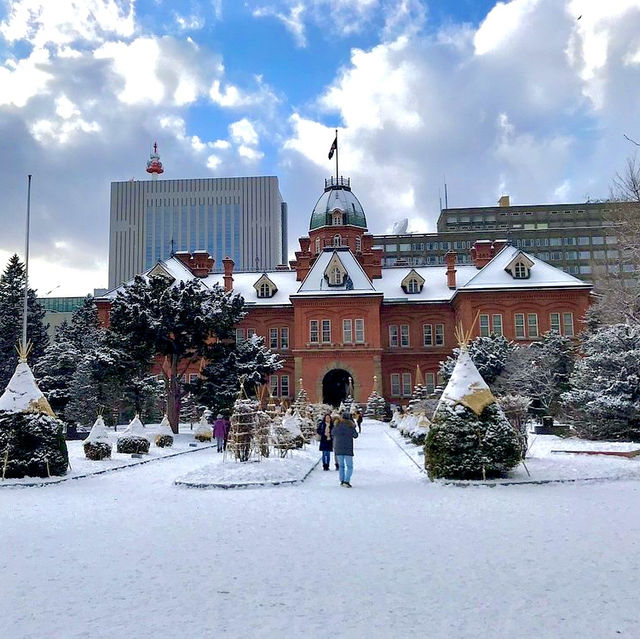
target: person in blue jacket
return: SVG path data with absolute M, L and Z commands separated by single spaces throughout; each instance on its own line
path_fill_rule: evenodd
M 358 432 L 349 412 L 343 412 L 341 419 L 334 426 L 332 433 L 334 454 L 339 466 L 339 476 L 341 486 L 345 486 L 351 488 L 350 480 L 353 472 L 353 440 L 358 437 Z

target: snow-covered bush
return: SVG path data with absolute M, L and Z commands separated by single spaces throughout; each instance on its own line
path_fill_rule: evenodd
M 68 464 L 68 453 L 63 432 L 64 425 L 62 421 L 56 418 L 48 402 L 38 387 L 26 360 L 26 353 L 21 351 L 20 360 L 4 392 L 0 398 L 0 466 L 4 477 L 18 478 L 26 476 L 44 477 L 65 474 Z
M 381 420 L 384 418 L 386 407 L 386 400 L 379 394 L 375 388 L 374 388 L 368 398 L 365 413 L 365 417 Z
M 416 425 L 409 434 L 411 441 L 414 445 L 423 446 L 429 431 L 430 426 L 430 422 L 425 415 L 421 415 L 417 418 Z
M 517 436 L 464 347 L 460 352 L 454 369 L 436 410 L 425 443 L 425 465 L 430 478 L 465 479 L 484 479 L 503 475 L 518 464 L 521 458 L 521 447 Z
M 98 461 L 104 459 L 111 457 L 112 449 L 111 441 L 102 416 L 98 416 L 88 436 L 83 443 L 83 448 L 87 459 Z
M 401 423 L 402 417 L 400 411 L 396 409 L 395 411 L 394 409 L 389 425 L 392 428 L 398 428 L 399 424 Z
M 571 390 L 562 395 L 563 407 L 573 419 L 573 425 L 579 436 L 590 439 L 607 440 L 623 439 L 640 442 L 640 326 L 619 324 L 600 328 L 586 338 L 582 346 L 583 357 L 577 361 L 570 380 Z
M 487 384 L 491 385 L 504 368 L 510 351 L 514 348 L 512 343 L 502 336 L 493 335 L 489 337 L 478 337 L 469 343 L 467 351 L 482 378 Z M 453 356 L 440 363 L 440 373 L 444 382 L 448 382 L 454 368 L 461 349 L 455 347 Z
M 201 442 L 211 442 L 213 435 L 213 430 L 211 426 L 208 422 L 205 414 L 203 414 L 200 419 L 194 431 L 194 438 Z
M 528 447 L 528 433 L 527 428 L 529 413 L 530 399 L 521 395 L 512 394 L 508 394 L 497 398 L 498 403 L 502 409 L 507 419 L 519 438 L 523 459 L 525 458 Z
M 272 428 L 274 447 L 279 450 L 281 457 L 285 457 L 288 451 L 297 448 L 301 448 L 304 442 L 303 436 L 300 426 L 301 423 L 299 418 L 291 414 L 288 410 L 281 420 L 276 420 Z
M 161 448 L 173 446 L 174 440 L 174 434 L 171 428 L 167 415 L 165 414 L 161 422 L 155 430 L 155 435 L 154 442 L 156 446 Z
M 294 417 L 299 420 L 300 428 L 305 443 L 309 443 L 316 439 L 317 433 L 316 427 L 316 423 L 310 418 L 300 414 L 300 412 L 296 411 L 294 413 Z
M 252 445 L 255 434 L 259 410 L 259 405 L 258 401 L 250 399 L 237 399 L 234 405 L 233 412 L 230 420 L 231 424 L 227 445 L 229 450 L 233 453 L 236 460 L 241 462 L 245 462 L 249 460 L 252 452 Z
M 118 437 L 117 444 L 117 452 L 128 454 L 145 454 L 149 452 L 150 442 L 148 435 L 137 414 L 122 434 Z

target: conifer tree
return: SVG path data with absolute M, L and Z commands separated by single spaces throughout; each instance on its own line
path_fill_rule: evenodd
M 25 267 L 15 253 L 10 259 L 4 271 L 0 277 L 0 388 L 4 388 L 14 372 L 18 359 L 15 349 L 22 335 L 22 326 L 25 278 Z M 35 292 L 29 288 L 27 307 L 27 327 L 28 339 L 31 343 L 30 360 L 32 364 L 36 363 L 43 353 L 49 342 L 44 321 L 45 311 L 37 300 Z

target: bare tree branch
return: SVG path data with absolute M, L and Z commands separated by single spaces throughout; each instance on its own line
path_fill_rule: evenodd
M 631 138 L 625 134 L 623 134 L 624 138 L 631 142 L 635 145 L 640 147 L 640 143 L 639 143 Z

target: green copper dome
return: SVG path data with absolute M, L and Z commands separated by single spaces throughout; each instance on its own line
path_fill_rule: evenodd
M 321 227 L 334 225 L 333 221 L 332 212 L 337 209 L 343 213 L 342 224 L 355 226 L 367 229 L 366 217 L 363 208 L 356 196 L 352 193 L 349 178 L 331 178 L 325 181 L 325 189 L 315 206 L 312 213 L 310 225 L 310 231 Z

